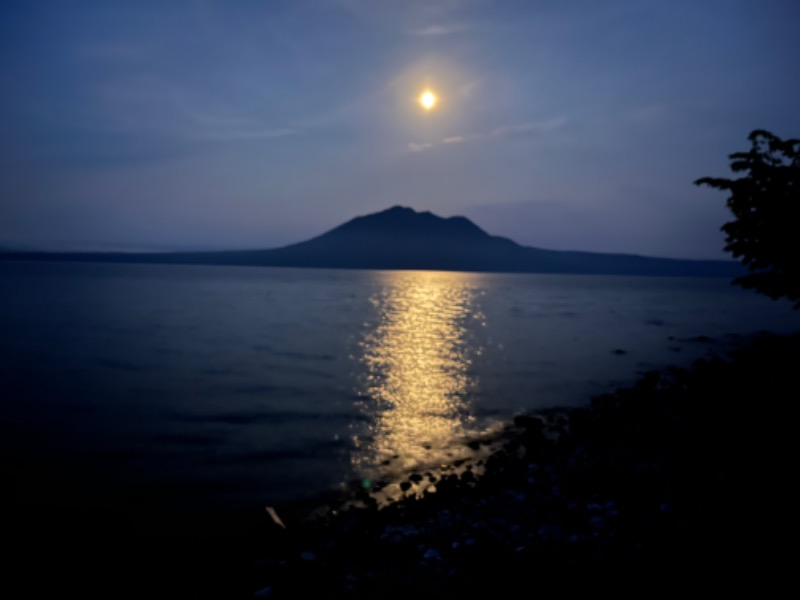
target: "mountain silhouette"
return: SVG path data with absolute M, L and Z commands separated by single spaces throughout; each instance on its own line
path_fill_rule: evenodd
M 50 252 L 2 253 L 0 257 L 8 259 L 73 260 L 112 262 L 267 266 L 364 269 L 441 270 L 461 271 L 689 276 L 735 276 L 741 274 L 740 264 L 731 261 L 687 260 L 646 257 L 635 255 L 550 250 L 522 246 L 506 238 L 491 235 L 464 217 L 443 218 L 428 212 L 419 212 L 407 207 L 395 206 L 384 211 L 355 218 L 319 236 L 303 242 L 275 249 L 203 252 L 143 253 L 56 253 Z

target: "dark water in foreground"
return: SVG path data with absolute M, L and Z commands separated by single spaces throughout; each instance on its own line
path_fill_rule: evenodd
M 733 287 L 723 280 L 575 276 L 301 270 L 264 268 L 0 263 L 0 458 L 16 475 L 13 493 L 24 503 L 50 498 L 62 505 L 130 508 L 162 514 L 222 512 L 310 496 L 354 479 L 378 477 L 412 468 L 434 466 L 458 457 L 465 439 L 497 426 L 521 411 L 585 402 L 592 395 L 632 380 L 637 372 L 671 363 L 685 363 L 718 348 L 734 334 L 800 329 L 800 317 L 785 305 Z

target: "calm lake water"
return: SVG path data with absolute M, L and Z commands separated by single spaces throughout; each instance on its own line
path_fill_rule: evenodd
M 458 456 L 467 440 L 525 411 L 586 402 L 593 395 L 633 381 L 638 372 L 670 364 L 684 364 L 723 347 L 738 336 L 765 330 L 784 332 L 800 330 L 800 318 L 787 303 L 777 303 L 717 279 L 697 279 L 280 269 L 268 268 L 32 263 L 0 263 L 0 459 L 16 476 L 16 495 L 26 502 L 49 496 L 84 506 L 136 506 L 145 511 L 224 511 L 311 496 L 355 479 L 384 477 L 386 472 L 439 465 Z

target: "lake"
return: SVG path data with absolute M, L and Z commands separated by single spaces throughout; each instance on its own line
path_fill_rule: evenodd
M 327 270 L 268 268 L 0 262 L 0 433 L 0 459 L 15 483 L 13 493 L 23 504 L 58 498 L 58 504 L 151 511 L 161 514 L 223 512 L 313 496 L 354 480 L 388 477 L 414 469 L 434 468 L 458 457 L 466 440 L 498 427 L 521 412 L 586 403 L 592 396 L 632 382 L 639 372 L 719 352 L 740 337 L 764 330 L 784 332 L 800 330 L 800 317 L 789 306 L 731 286 L 726 280 L 627 277 Z

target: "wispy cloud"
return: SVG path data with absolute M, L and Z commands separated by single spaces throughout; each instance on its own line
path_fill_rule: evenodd
M 491 131 L 490 136 L 508 137 L 519 136 L 532 135 L 537 133 L 553 131 L 561 127 L 566 123 L 566 119 L 560 117 L 538 122 L 530 122 L 500 126 Z
M 153 54 L 153 49 L 152 45 L 143 43 L 119 42 L 92 42 L 76 47 L 75 52 L 79 58 L 94 61 L 100 61 L 106 63 L 126 63 L 132 61 L 137 61 L 149 58 Z
M 432 143 L 412 143 L 414 142 L 408 144 L 408 149 L 413 152 L 420 152 L 431 148 L 435 145 Z
M 349 13 L 357 18 L 374 23 L 399 25 L 411 35 L 446 35 L 453 25 L 448 25 L 456 20 L 458 13 L 463 12 L 466 3 L 474 0 L 330 0 L 326 0 L 336 7 Z M 420 27 L 419 23 L 433 23 L 434 25 Z M 431 33 L 424 33 L 429 29 Z M 448 30 L 443 32 L 439 29 Z
M 482 81 L 478 79 L 474 79 L 464 84 L 456 90 L 456 95 L 457 97 L 466 99 L 471 97 L 476 90 L 482 85 Z
M 642 125 L 650 125 L 655 124 L 665 119 L 668 115 L 668 110 L 666 106 L 659 104 L 639 107 L 628 112 L 628 118 L 635 123 Z
M 408 35 L 425 37 L 450 35 L 463 32 L 469 29 L 465 24 L 451 24 L 449 25 L 432 25 L 422 28 L 414 29 L 407 31 Z
M 187 137 L 198 140 L 228 142 L 252 140 L 264 140 L 282 138 L 304 134 L 303 129 L 270 123 L 266 123 L 261 119 L 239 114 L 230 107 L 218 107 L 214 109 L 201 109 L 187 98 L 179 95 L 175 100 L 174 104 L 176 111 L 184 118 L 184 125 L 179 132 Z
M 124 79 L 103 84 L 95 89 L 98 109 L 85 122 L 85 127 L 139 138 L 192 142 L 232 142 L 254 140 L 268 140 L 303 135 L 306 130 L 292 124 L 266 121 L 262 118 L 241 112 L 233 105 L 211 101 L 191 94 L 182 87 L 153 78 L 148 80 Z
M 523 135 L 532 131 L 533 131 L 533 123 L 521 123 L 523 124 L 505 125 L 497 127 L 488 134 L 490 136 L 504 136 Z
M 203 140 L 220 141 L 231 141 L 248 140 L 271 139 L 302 135 L 302 131 L 297 129 L 289 128 L 261 129 L 256 128 L 248 129 L 222 129 L 203 132 L 198 135 L 197 139 Z
M 408 143 L 409 151 L 418 152 L 436 147 L 436 146 L 458 144 L 469 142 L 493 139 L 534 136 L 538 134 L 543 134 L 557 130 L 567 123 L 567 118 L 559 117 L 542 121 L 511 124 L 499 126 L 487 132 L 467 133 L 448 136 L 434 142 Z

